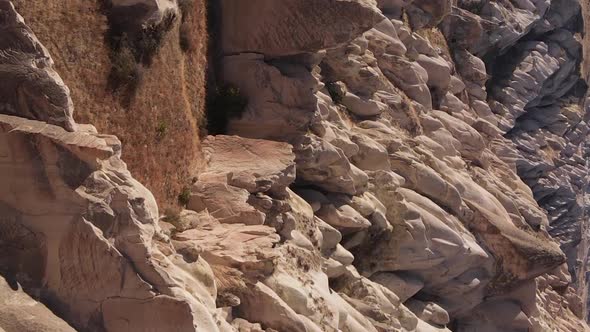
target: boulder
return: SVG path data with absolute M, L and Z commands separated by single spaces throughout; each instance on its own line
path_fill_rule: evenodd
M 298 317 L 297 313 L 286 304 L 275 292 L 265 285 L 259 282 L 252 286 L 249 292 L 244 295 L 242 299 L 242 303 L 238 308 L 240 315 L 251 321 L 259 322 L 266 326 L 273 328 L 279 331 L 292 332 L 307 332 L 304 322 Z
M 34 299 L 24 292 L 22 288 L 17 283 L 9 282 L 0 276 L 0 330 L 8 332 L 35 332 L 39 331 L 56 332 L 74 332 L 75 330 L 41 303 Z
M 223 223 L 241 223 L 249 225 L 263 225 L 266 215 L 257 209 L 252 205 L 247 202 L 251 199 L 251 195 L 247 190 L 218 182 L 197 182 L 192 188 L 190 198 L 187 205 L 188 209 L 200 212 L 205 210 Z
M 312 0 L 291 0 L 278 2 L 270 0 L 255 0 L 246 2 L 235 0 L 223 0 L 219 2 L 222 15 L 221 40 L 223 52 L 227 54 L 233 54 L 250 52 L 264 54 L 270 56 L 283 56 L 315 51 L 335 46 L 350 41 L 358 35 L 371 28 L 384 18 L 371 1 L 365 0 L 339 0 L 328 2 L 319 2 Z
M 183 261 L 172 249 L 156 240 L 163 237 L 157 224 L 158 210 L 154 198 L 148 190 L 131 177 L 119 157 L 120 144 L 115 137 L 82 132 L 69 132 L 60 127 L 41 122 L 0 114 L 0 149 L 2 153 L 2 170 L 0 180 L 4 187 L 15 189 L 0 192 L 2 214 L 6 217 L 0 220 L 0 243 L 11 244 L 1 250 L 6 254 L 0 258 L 3 273 L 16 276 L 25 289 L 37 288 L 55 309 L 61 308 L 65 320 L 77 329 L 98 329 L 107 328 L 110 332 L 127 330 L 129 324 L 140 330 L 155 323 L 144 319 L 145 314 L 151 317 L 155 312 L 161 313 L 156 324 L 160 326 L 177 326 L 179 330 L 196 331 L 196 324 L 214 332 L 218 330 L 209 310 L 214 310 L 214 300 L 197 278 L 183 271 L 191 268 L 191 264 Z M 193 288 L 193 293 L 185 292 L 185 287 Z M 164 308 L 177 308 L 170 312 Z M 131 310 L 119 310 L 122 306 Z
M 261 225 L 225 224 L 215 220 L 199 223 L 196 228 L 173 234 L 172 242 L 177 251 L 190 261 L 195 261 L 202 256 L 208 263 L 236 268 L 247 275 L 262 276 L 270 274 L 273 269 L 273 260 L 279 255 L 273 248 L 280 238 L 273 228 Z
M 206 137 L 202 145 L 205 159 L 209 168 L 199 176 L 199 181 L 227 183 L 232 186 L 244 189 L 251 193 L 264 193 L 283 198 L 288 195 L 286 189 L 295 180 L 295 157 L 289 144 L 264 140 L 248 139 L 235 136 L 227 136 L 219 135 Z

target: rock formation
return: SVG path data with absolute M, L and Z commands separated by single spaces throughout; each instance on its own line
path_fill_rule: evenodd
M 69 89 L 56 71 L 51 56 L 9 0 L 0 0 L 0 91 L 0 209 L 0 276 L 0 331 L 180 331 L 297 332 L 590 331 L 587 322 L 589 242 L 587 208 L 588 177 L 587 44 L 588 5 L 575 0 L 519 1 L 257 0 L 253 1 L 221 0 L 212 8 L 218 25 L 211 37 L 215 40 L 216 84 L 229 86 L 247 102 L 240 114 L 228 113 L 226 133 L 204 138 L 200 146 L 202 169 L 196 170 L 182 198 L 183 211 L 160 211 L 152 193 L 132 177 L 124 162 L 126 149 L 115 136 L 101 134 L 91 125 L 76 123 Z M 113 12 L 135 14 L 125 27 L 130 35 L 155 24 L 181 24 L 170 17 L 185 1 L 111 1 Z

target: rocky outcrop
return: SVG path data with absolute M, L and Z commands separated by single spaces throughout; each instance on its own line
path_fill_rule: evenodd
M 79 330 L 105 330 L 110 331 L 175 329 L 180 331 L 201 330 L 216 331 L 224 325 L 215 320 L 215 286 L 212 273 L 207 263 L 202 259 L 188 261 L 176 252 L 158 226 L 159 212 L 152 194 L 132 177 L 120 159 L 121 145 L 116 137 L 97 134 L 92 126 L 72 124 L 71 112 L 64 122 L 53 116 L 54 108 L 38 107 L 32 113 L 16 106 L 6 113 L 20 115 L 0 115 L 1 182 L 4 189 L 0 194 L 0 207 L 3 216 L 0 220 L 0 246 L 2 250 L 0 273 L 21 284 L 24 291 L 46 304 L 70 325 Z M 6 40 L 36 40 L 8 2 L 2 2 L 2 18 L 17 17 L 18 29 L 8 30 Z M 10 331 L 37 328 L 24 314 L 18 315 L 19 321 L 14 321 L 14 312 L 3 310 L 1 327 Z M 51 316 L 41 305 L 29 308 L 30 315 L 39 315 L 39 328 L 66 330 L 65 324 Z M 67 90 L 55 72 L 51 72 L 40 94 L 47 101 L 59 86 L 65 100 L 69 100 Z M 8 43 L 3 54 L 18 56 L 28 49 L 25 42 Z M 29 99 L 18 90 L 23 85 L 3 86 L 8 96 L 17 94 L 25 104 Z M 18 74 L 22 67 L 5 65 L 7 75 Z M 24 301 L 23 295 L 16 295 L 15 300 Z M 32 82 L 34 77 L 23 76 Z M 43 60 L 50 64 L 48 57 Z
M 39 312 L 48 328 L 66 322 L 78 330 L 132 331 L 292 331 L 296 332 L 469 331 L 590 331 L 586 323 L 586 268 L 587 252 L 586 215 L 587 167 L 586 82 L 579 72 L 582 61 L 582 8 L 573 0 L 515 2 L 467 1 L 456 2 L 339 0 L 321 1 L 255 1 L 251 3 L 223 0 L 217 8 L 220 21 L 220 79 L 248 101 L 243 113 L 228 120 L 227 133 L 202 140 L 203 167 L 186 191 L 184 210 L 160 212 L 151 193 L 131 176 L 121 158 L 121 144 L 115 137 L 98 134 L 90 125 L 75 125 L 69 112 L 66 122 L 55 121 L 52 108 L 41 108 L 39 113 L 27 112 L 27 97 L 18 101 L 19 111 L 0 115 L 0 151 L 4 192 L 0 190 L 0 249 L 0 272 L 21 284 L 24 291 L 56 313 Z M 122 2 L 116 6 L 146 9 L 146 23 L 167 9 L 168 1 Z M 20 29 L 9 36 L 25 36 L 38 44 L 20 18 Z M 26 54 L 20 43 L 10 43 L 8 53 Z M 24 63 L 18 68 L 7 66 L 9 73 L 36 69 Z M 55 72 L 50 86 L 64 86 Z M 7 97 L 21 87 L 8 85 Z M 0 305 L 0 325 L 6 312 Z
M 25 23 L 23 19 L 15 10 L 11 2 L 7 1 L 0 1 L 0 10 L 2 14 L 0 18 L 0 33 L 3 37 L 0 43 L 0 77 L 4 83 L 0 89 L 0 113 L 32 119 L 37 119 L 61 126 L 70 131 L 74 130 L 73 109 L 73 104 L 67 87 L 53 68 L 53 61 L 48 52 Z
M 448 327 L 467 332 L 478 326 L 490 330 L 568 330 L 563 324 L 548 318 L 549 297 L 535 295 L 536 281 L 541 275 L 563 276 L 568 242 L 551 240 L 559 224 L 542 209 L 547 206 L 523 170 L 533 158 L 519 155 L 520 144 L 516 134 L 524 125 L 523 113 L 547 122 L 546 112 L 531 112 L 547 105 L 560 112 L 560 99 L 581 103 L 572 93 L 580 85 L 577 70 L 581 56 L 573 35 L 577 28 L 569 20 L 576 14 L 556 13 L 559 4 L 533 3 L 527 12 L 513 11 L 503 4 L 481 3 L 477 10 L 469 5 L 438 7 L 426 2 L 377 4 L 388 17 L 347 43 L 286 56 L 261 49 L 251 54 L 227 52 L 223 62 L 223 79 L 239 88 L 250 100 L 241 118 L 230 120 L 229 134 L 292 143 L 297 170 L 293 189 L 309 203 L 316 218 L 340 232 L 334 252 L 319 251 L 331 287 L 379 330 L 402 322 L 388 311 L 392 307 L 413 312 L 413 324 L 402 326 L 405 330 Z M 563 315 L 577 321 L 576 329 L 584 329 L 583 315 L 571 295 Z M 376 301 L 357 294 L 365 286 L 374 290 L 364 292 L 393 292 L 398 300 Z M 294 310 L 297 305 L 282 298 L 279 284 L 271 284 L 271 288 Z M 505 26 L 495 23 L 512 16 L 516 23 Z M 563 281 L 568 294 L 574 294 L 574 283 Z M 367 306 L 384 314 L 378 318 L 365 310 Z M 342 328 L 341 323 L 332 323 L 332 329 Z M 330 329 L 311 319 L 324 330 Z
M 285 56 L 311 52 L 346 42 L 355 36 L 371 27 L 383 18 L 377 10 L 372 5 L 372 0 L 338 0 L 322 2 L 310 0 L 291 0 L 279 2 L 268 0 L 257 0 L 246 3 L 238 0 L 221 0 L 219 6 L 222 13 L 221 43 L 224 54 L 255 53 L 271 56 Z
M 152 195 L 132 178 L 119 158 L 120 146 L 116 138 L 88 132 L 67 132 L 61 128 L 37 121 L 2 115 L 0 119 L 3 151 L 2 182 L 5 188 L 12 188 L 2 192 L 2 242 L 6 245 L 2 259 L 2 273 L 15 276 L 27 291 L 36 292 L 71 324 L 78 329 L 126 330 L 131 326 L 138 328 L 177 326 L 181 330 L 189 330 L 196 324 L 216 328 L 212 318 L 193 316 L 192 312 L 204 314 L 214 309 L 214 290 L 207 287 L 189 271 L 198 271 L 206 276 L 209 267 L 202 260 L 187 262 L 171 248 L 157 226 L 158 210 Z M 154 317 L 153 322 L 144 317 Z
M 0 302 L 0 328 L 4 331 L 10 332 L 15 331 L 31 332 L 40 331 L 59 332 L 64 331 L 73 332 L 75 330 L 62 320 L 56 316 L 48 309 L 27 294 L 19 287 L 18 283 L 10 282 L 1 277 L 0 282 L 0 289 L 1 293 Z

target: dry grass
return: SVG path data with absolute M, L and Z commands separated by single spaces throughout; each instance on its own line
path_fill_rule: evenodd
M 435 28 L 424 28 L 416 31 L 417 34 L 429 41 L 432 47 L 437 47 L 451 60 L 450 49 L 447 43 L 446 39 L 442 33 L 438 28 L 434 27 Z
M 43 1 L 15 0 L 14 4 L 19 12 L 53 56 L 58 71 L 70 89 L 75 108 L 75 119 L 81 123 L 90 123 L 96 126 L 100 132 L 118 136 L 123 144 L 123 158 L 134 176 L 152 191 L 163 208 L 175 205 L 179 193 L 201 167 L 201 159 L 198 154 L 200 141 L 198 124 L 202 122 L 204 112 L 205 80 L 207 57 L 207 27 L 205 0 L 196 0 L 192 12 L 187 15 L 185 24 L 192 47 L 184 53 L 181 49 L 179 39 L 180 22 L 176 23 L 172 30 L 165 36 L 163 43 L 150 66 L 144 69 L 139 87 L 128 106 L 108 88 L 108 79 L 111 68 L 109 49 L 105 40 L 108 23 L 100 8 L 99 1 L 75 0 L 49 0 Z M 164 122 L 166 126 L 165 134 L 159 129 Z

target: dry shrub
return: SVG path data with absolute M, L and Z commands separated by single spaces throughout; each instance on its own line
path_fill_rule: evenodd
M 416 31 L 417 34 L 429 41 L 432 47 L 439 48 L 450 60 L 450 50 L 448 45 L 446 39 L 442 33 L 438 28 L 434 27 L 435 28 L 424 28 Z

